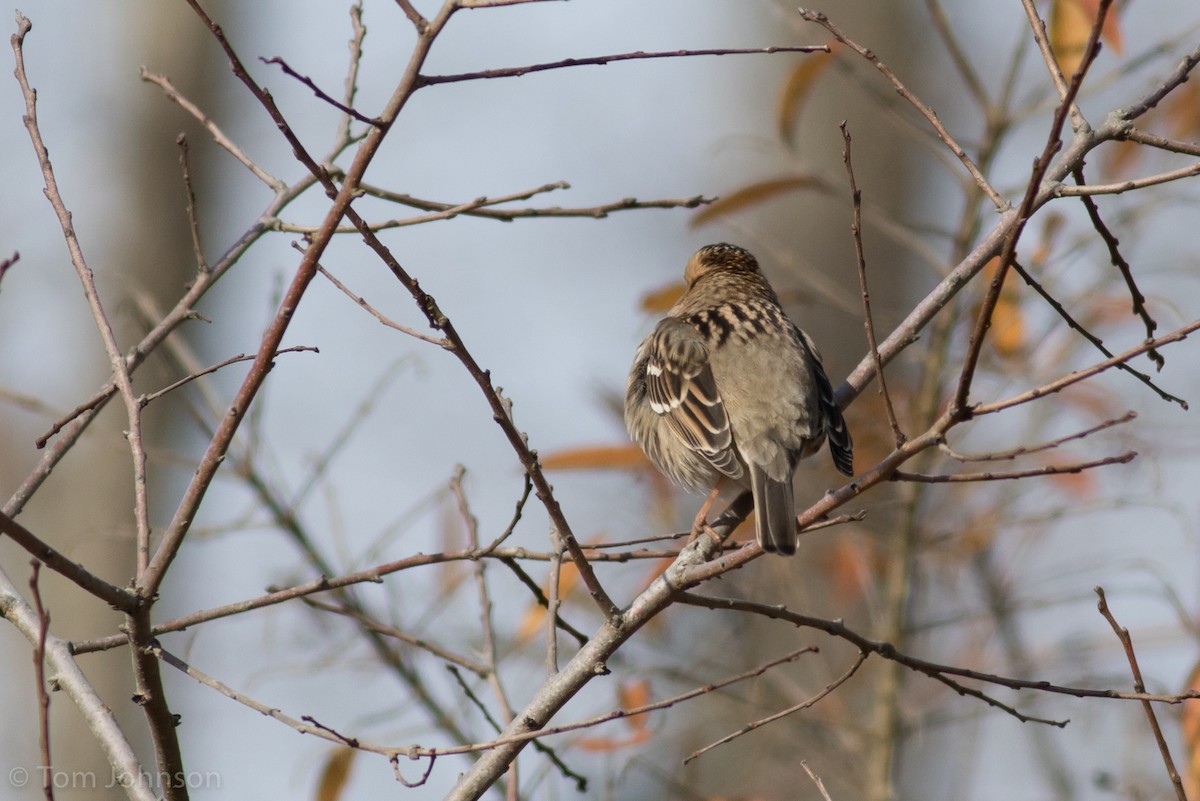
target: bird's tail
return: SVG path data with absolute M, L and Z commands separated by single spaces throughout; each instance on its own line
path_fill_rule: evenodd
M 778 481 L 770 478 L 762 468 L 752 464 L 750 469 L 755 516 L 756 533 L 759 544 L 767 552 L 790 556 L 795 553 L 799 539 L 795 513 L 793 488 L 790 481 Z

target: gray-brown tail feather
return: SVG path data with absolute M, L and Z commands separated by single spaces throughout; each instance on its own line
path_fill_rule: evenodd
M 798 536 L 794 506 L 794 497 L 791 483 L 773 480 L 758 465 L 750 465 L 755 514 L 757 539 L 764 551 L 784 555 L 793 555 L 797 549 Z

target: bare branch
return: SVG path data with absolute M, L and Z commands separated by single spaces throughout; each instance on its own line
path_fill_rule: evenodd
M 226 136 L 219 126 L 194 104 L 180 93 L 167 78 L 142 68 L 140 73 L 142 80 L 152 83 L 160 87 L 167 98 L 181 107 L 206 129 L 216 143 L 228 152 L 261 181 L 277 193 L 285 188 L 284 183 L 261 168 L 239 146 Z
M 1147 338 L 1152 337 L 1158 326 L 1157 322 L 1150 316 L 1145 304 L 1145 298 L 1138 287 L 1133 275 L 1132 268 L 1119 251 L 1119 241 L 1104 222 L 1096 203 L 1090 196 L 1080 196 L 1093 227 L 1101 237 L 1109 251 L 1111 263 L 1117 267 L 1125 282 L 1132 301 L 1132 312 L 1143 321 Z M 1147 354 L 1155 364 L 1160 372 L 1165 362 L 1162 355 L 1152 348 Z M 1086 184 L 1082 164 L 1074 170 L 1073 175 L 1078 185 Z
M 1092 27 L 1079 69 L 1075 73 L 1054 114 L 1043 150 L 1035 161 L 1021 202 L 1018 208 L 1016 222 L 1006 238 L 1000 253 L 998 265 L 987 292 L 982 302 L 971 334 L 952 405 L 956 409 L 965 409 L 985 338 L 1008 271 L 1015 256 L 1018 242 L 1028 220 L 1034 210 L 1042 181 L 1049 170 L 1054 157 L 1062 147 L 1062 129 L 1085 77 L 1098 52 L 1100 32 L 1112 0 L 1100 0 L 1098 16 Z
M 43 793 L 47 801 L 54 801 L 53 763 L 51 753 L 49 712 L 50 700 L 46 685 L 45 665 L 46 661 L 46 644 L 50 622 L 50 616 L 43 604 L 39 588 L 39 573 L 42 562 L 31 560 L 32 574 L 29 582 L 34 608 L 38 621 L 38 633 L 33 651 L 33 657 L 38 707 L 39 731 L 39 745 L 43 782 Z
M 998 210 L 1007 210 L 1011 204 L 996 192 L 982 172 L 965 150 L 953 137 L 941 122 L 936 113 L 907 88 L 892 71 L 874 53 L 851 39 L 829 20 L 825 14 L 801 8 L 799 12 L 802 19 L 822 26 L 841 43 L 848 47 L 875 67 L 892 85 L 899 95 L 912 105 L 932 126 L 940 139 L 946 144 L 971 175 L 977 185 L 988 197 Z
M 1061 185 L 1056 188 L 1055 195 L 1061 197 L 1087 197 L 1106 194 L 1118 194 L 1128 191 L 1140 189 L 1200 175 L 1200 162 L 1181 168 L 1140 178 L 1107 184 L 1091 184 Z
M 101 301 L 92 270 L 87 263 L 73 225 L 72 216 L 61 194 L 38 123 L 35 93 L 27 79 L 23 50 L 24 39 L 32 26 L 29 20 L 18 14 L 19 31 L 11 40 L 16 62 L 15 75 L 25 100 L 24 124 L 31 139 L 44 182 L 44 193 L 56 215 L 71 261 L 82 286 L 97 329 L 109 360 L 115 383 L 124 401 L 129 429 L 127 433 L 133 465 L 135 520 L 137 532 L 136 560 L 139 577 L 144 571 L 149 560 L 150 525 L 146 482 L 146 455 L 142 439 L 141 407 L 137 404 L 128 367 L 116 339 L 115 332 Z
M 632 60 L 679 58 L 702 56 L 740 55 L 786 53 L 830 53 L 827 45 L 809 46 L 776 46 L 761 48 L 739 49 L 725 48 L 647 52 L 642 51 L 583 58 L 570 58 L 552 62 L 455 74 L 421 76 L 420 86 L 425 86 L 474 80 L 517 77 L 533 73 L 579 66 L 592 66 Z
M 1128 452 L 1117 456 L 1105 457 L 1100 459 L 1063 465 L 1049 465 L 1033 469 L 1002 472 L 987 472 L 934 475 L 921 474 L 897 471 L 893 474 L 894 480 L 924 483 L 954 483 L 1020 479 L 1039 476 L 1069 474 L 1077 474 L 1089 469 L 1114 464 L 1125 464 L 1133 460 L 1138 455 L 1134 452 Z
M 1067 324 L 1071 328 L 1077 331 L 1104 355 L 1111 358 L 1114 354 L 1103 343 L 1101 339 L 1090 332 L 1071 315 L 1062 304 L 1049 293 L 1021 264 L 1018 260 L 1013 259 L 1011 267 L 1038 295 L 1042 297 Z M 1189 406 L 1183 399 L 1167 392 L 1156 385 L 1150 376 L 1134 368 L 1126 362 L 1120 362 L 1117 368 L 1132 375 L 1156 393 L 1164 400 L 1178 404 L 1186 410 Z
M 1022 456 L 1054 449 L 1068 442 L 1085 438 L 1100 431 L 1132 421 L 1138 416 L 1135 412 L 1129 411 L 1120 417 L 1107 420 L 1081 431 L 1051 440 L 1037 445 L 1023 446 L 1011 450 L 974 454 L 966 454 L 957 452 L 944 442 L 939 444 L 939 449 L 955 460 L 962 462 L 971 462 L 1009 460 Z
M 133 594 L 123 588 L 110 584 L 92 573 L 78 563 L 71 560 L 43 541 L 19 523 L 0 511 L 0 533 L 8 536 L 40 562 L 71 581 L 81 588 L 115 608 L 122 610 L 132 609 L 136 605 L 137 599 Z
M 205 258 L 201 243 L 198 218 L 196 208 L 196 198 L 193 188 L 188 160 L 189 150 L 189 145 L 186 135 L 182 133 L 175 139 L 180 152 L 180 163 L 185 192 L 186 210 L 195 258 L 200 273 L 210 273 L 211 269 Z
M 432 337 L 396 322 L 385 316 L 362 297 L 356 294 L 318 263 L 318 271 L 343 293 L 385 326 L 401 332 L 420 340 L 445 348 L 449 348 L 449 343 L 443 338 Z
M 813 706 L 843 684 L 852 677 L 866 660 L 868 656 L 868 652 L 860 651 L 852 665 L 841 675 L 814 696 L 802 702 L 763 718 L 747 724 L 738 730 L 718 740 L 695 751 L 683 760 L 685 764 L 724 744 L 770 723 L 799 711 Z
M 1083 370 L 1075 371 L 1055 381 L 1005 400 L 971 406 L 970 413 L 975 416 L 992 413 L 1016 406 L 1062 390 L 1114 367 L 1152 349 L 1185 339 L 1190 334 L 1200 328 L 1199 319 L 1166 335 L 1144 342 L 1137 346 Z M 1188 408 L 1184 403 L 1183 408 Z
M 316 97 L 356 120 L 375 127 L 382 126 L 381 120 L 375 118 L 367 117 L 349 106 L 338 101 L 319 88 L 312 79 L 296 72 L 279 56 L 268 58 L 262 57 L 258 59 L 265 64 L 274 64 L 279 66 L 284 73 L 302 83 L 310 89 Z
M 877 343 L 868 287 L 865 257 L 862 240 L 861 193 L 857 186 L 853 170 L 851 148 L 852 140 L 845 120 L 838 124 L 844 140 L 843 161 L 847 171 L 852 200 L 853 218 L 851 228 L 858 268 L 858 273 L 864 312 L 864 321 L 870 353 L 874 360 L 880 393 L 883 399 L 895 446 L 901 446 L 906 438 L 899 426 L 887 387 Z
M 696 595 L 692 593 L 681 593 L 676 600 L 681 603 L 717 610 L 737 610 L 788 622 L 797 626 L 816 629 L 853 644 L 860 649 L 899 663 L 915 671 L 939 680 L 949 677 L 963 678 L 1018 690 L 1033 690 L 1082 698 L 1098 698 L 1171 704 L 1179 704 L 1186 700 L 1200 697 L 1200 690 L 1174 694 L 1153 694 L 1142 691 L 1129 693 L 1115 690 L 1074 687 L 1054 684 L 1046 681 L 1012 678 L 970 669 L 931 662 L 899 652 L 890 643 L 872 640 L 847 627 L 841 620 L 828 620 L 793 612 L 782 605 L 771 605 L 738 599 Z M 1067 721 L 1050 721 L 1051 724 L 1061 728 Z
M 225 367 L 237 363 L 253 360 L 255 357 L 243 353 L 226 359 L 190 374 L 157 391 L 139 397 L 139 403 L 144 407 L 165 395 L 205 375 L 212 374 Z M 276 355 L 295 352 L 305 352 L 320 353 L 319 349 L 313 346 L 292 346 L 278 351 Z
M 1121 643 L 1129 663 L 1134 682 L 1134 690 L 1138 693 L 1145 693 L 1145 687 L 1129 630 L 1119 625 L 1109 608 L 1103 588 L 1098 586 L 1094 588 L 1098 598 L 1098 609 L 1109 624 Z M 1148 701 L 1141 702 L 1155 739 L 1178 801 L 1187 801 L 1180 775 L 1175 766 L 1152 704 Z

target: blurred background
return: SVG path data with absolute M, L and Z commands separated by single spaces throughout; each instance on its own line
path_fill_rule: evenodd
M 512 404 L 515 421 L 550 465 L 557 494 L 581 541 L 619 541 L 683 530 L 699 504 L 641 469 L 615 469 L 588 450 L 627 443 L 618 407 L 632 354 L 697 246 L 729 240 L 754 251 L 838 384 L 866 353 L 839 122 L 847 121 L 864 209 L 863 237 L 876 325 L 882 339 L 995 220 L 921 121 L 868 64 L 841 50 L 834 58 L 793 54 L 644 60 L 431 87 L 415 94 L 365 178 L 372 185 L 449 205 L 565 181 L 571 186 L 512 206 L 591 208 L 622 199 L 723 197 L 708 209 L 619 210 L 606 218 L 456 219 L 388 230 L 382 238 L 443 309 Z M 835 619 L 923 658 L 1070 686 L 1132 687 L 1124 654 L 1094 604 L 1097 584 L 1134 638 L 1149 691 L 1182 691 L 1198 654 L 1196 418 L 1126 375 L 1109 373 L 1072 391 L 955 433 L 954 449 L 979 453 L 1047 441 L 1136 410 L 1137 420 L 1017 465 L 1064 463 L 1137 450 L 1133 464 L 1021 482 L 880 487 L 862 498 L 865 521 L 812 534 L 795 560 L 761 559 L 709 589 Z M 876 658 L 822 702 L 684 765 L 686 755 L 758 718 L 812 696 L 850 667 L 856 649 L 812 631 L 685 607 L 671 609 L 621 651 L 612 671 L 559 713 L 561 723 L 716 681 L 810 643 L 822 650 L 749 683 L 626 723 L 547 740 L 595 798 L 820 798 L 798 761 L 820 774 L 833 799 L 1167 798 L 1172 792 L 1139 705 L 988 689 L 1025 714 L 1072 722 L 1063 729 L 1024 722 Z M 282 355 L 162 592 L 159 620 L 408 555 L 466 547 L 465 526 L 448 486 L 458 467 L 484 542 L 506 528 L 524 486 L 519 465 L 472 380 L 450 354 L 384 327 L 321 277 L 310 287 L 284 342 L 321 351 Z M 304 174 L 270 120 L 232 76 L 212 38 L 184 3 L 57 4 L 33 0 L 25 56 L 44 136 L 78 233 L 124 347 L 146 330 L 145 310 L 172 306 L 195 271 L 176 136 L 187 133 L 203 248 L 214 262 L 260 215 L 272 194 L 137 70 L 164 74 L 260 166 L 291 185 Z M 448 745 L 438 711 L 474 741 L 492 733 L 437 657 L 410 646 L 374 643 L 353 620 L 293 602 L 164 636 L 163 646 L 256 700 L 377 742 Z M 0 83 L 0 257 L 21 253 L 0 287 L 0 494 L 9 497 L 41 457 L 33 441 L 107 380 L 106 360 L 70 263 L 21 119 L 24 101 L 8 72 Z M 993 183 L 1015 203 L 1044 140 L 1054 100 L 1019 3 L 847 0 L 819 10 L 887 63 L 973 154 L 984 148 Z M 782 3 L 574 1 L 458 13 L 433 50 L 426 72 L 454 73 L 611 53 L 827 43 L 830 35 Z M 187 766 L 202 777 L 192 797 L 320 797 L 334 751 L 168 670 Z M 132 575 L 133 507 L 123 408 L 111 404 L 19 517 L 23 524 L 116 584 Z M 261 58 L 276 56 L 340 97 L 352 31 L 348 8 L 332 2 L 209 3 L 205 5 L 314 154 L 326 153 L 340 115 Z M 273 233 L 257 243 L 202 301 L 171 352 L 138 371 L 138 387 L 150 392 L 178 378 L 187 353 L 201 365 L 254 351 L 298 260 L 299 233 Z M 1197 317 L 1194 180 L 1099 200 L 1163 333 Z M 1079 202 L 1060 199 L 1032 220 L 1021 256 L 1072 313 L 1119 353 L 1146 335 Z M 1186 0 L 1124 4 L 1081 105 L 1094 122 L 1140 95 L 1197 42 L 1200 9 Z M 1026 287 L 1012 285 L 1000 314 L 975 399 L 999 400 L 1100 358 Z M 481 646 L 471 569 L 454 564 L 404 572 L 354 590 L 354 602 L 380 620 L 467 653 Z M 977 292 L 968 291 L 887 373 L 900 418 L 911 434 L 947 401 Z M 154 526 L 165 527 L 207 441 L 211 416 L 199 383 L 149 407 Z M 543 677 L 544 643 L 530 592 L 496 564 L 489 571 L 507 693 L 518 709 Z M 0 627 L 4 769 L 39 764 L 30 647 L 14 630 Z M 371 115 L 387 100 L 408 57 L 413 28 L 393 3 L 369 2 L 357 108 Z M 67 698 L 53 697 L 52 729 L 60 799 L 110 797 L 107 766 Z M 339 237 L 321 264 L 392 320 L 425 330 L 412 299 L 353 234 Z M 339 797 L 440 798 L 470 761 L 447 756 L 421 788 L 398 787 L 385 760 L 360 754 Z M 83 640 L 115 632 L 120 616 L 43 571 L 55 635 Z M 79 658 L 148 759 L 124 648 Z M 890 449 L 889 428 L 873 384 L 848 411 L 861 472 Z M 520 759 L 524 798 L 580 798 L 570 777 L 529 748 Z M 990 127 L 937 30 L 945 23 L 991 98 L 1012 87 L 1005 126 Z M 1167 348 L 1159 385 L 1191 402 L 1200 397 L 1200 352 L 1188 342 Z M 1095 182 L 1161 171 L 1185 162 L 1108 147 L 1088 168 Z M 1200 136 L 1200 95 L 1188 87 L 1146 127 L 1193 142 Z M 598 568 L 619 603 L 627 603 L 662 567 L 638 561 Z M 839 482 L 824 454 L 801 468 L 796 490 L 802 506 Z M 531 500 L 511 544 L 546 551 L 549 523 Z M 585 633 L 600 622 L 585 592 L 572 590 L 562 614 Z M 327 202 L 315 191 L 287 209 L 288 224 L 317 225 Z M 1180 767 L 1190 763 L 1177 707 L 1158 709 Z M 246 372 L 234 364 L 202 383 L 224 405 Z M 5 540 L 0 565 L 24 588 L 29 557 Z M 411 213 L 368 197 L 355 206 L 372 221 Z M 41 788 L 0 779 L 0 798 L 35 798 Z M 99 789 L 70 780 L 70 774 L 101 776 Z M 955 464 L 929 460 L 920 469 L 948 473 Z

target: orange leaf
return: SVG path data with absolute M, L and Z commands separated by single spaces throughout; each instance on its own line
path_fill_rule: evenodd
M 648 313 L 664 313 L 668 311 L 685 291 L 687 287 L 684 281 L 676 281 L 642 296 L 640 304 L 641 309 Z
M 807 188 L 821 188 L 821 181 L 811 176 L 800 175 L 785 178 L 771 179 L 752 184 L 720 197 L 700 210 L 692 216 L 690 223 L 691 227 L 698 227 L 714 220 L 751 207 L 783 194 Z
M 553 452 L 540 457 L 541 466 L 547 470 L 584 469 L 600 469 L 641 470 L 653 467 L 637 445 L 631 443 L 626 445 L 612 446 L 589 446 L 574 448 Z
M 1185 765 L 1183 780 L 1185 794 L 1190 798 L 1200 798 L 1200 700 L 1188 699 L 1182 703 L 1181 726 L 1185 747 L 1184 761 Z M 1194 691 L 1200 689 L 1200 664 L 1196 665 L 1189 676 L 1187 689 Z
M 1069 79 L 1080 66 L 1084 51 L 1099 11 L 1099 0 L 1052 0 L 1049 25 L 1049 32 L 1052 49 L 1065 76 Z M 1110 11 L 1106 17 L 1101 33 L 1102 40 L 1119 55 L 1123 49 L 1123 43 L 1116 15 Z
M 1095 496 L 1096 481 L 1092 470 L 1085 470 L 1073 473 L 1068 472 L 1051 474 L 1050 479 L 1054 483 L 1081 502 L 1088 500 Z
M 789 74 L 780 97 L 777 112 L 777 122 L 780 138 L 786 142 L 790 142 L 794 134 L 796 120 L 818 78 L 832 62 L 832 55 L 836 53 L 837 43 L 831 42 L 829 55 L 813 54 L 799 62 Z
M 357 753 L 356 749 L 345 747 L 339 747 L 329 754 L 322 769 L 314 801 L 337 801 L 341 796 L 349 779 L 352 763 Z
M 1163 114 L 1169 122 L 1169 136 L 1178 139 L 1190 139 L 1200 134 L 1200 84 L 1189 82 L 1172 93 L 1169 102 L 1162 107 Z
M 525 611 L 518 626 L 515 638 L 518 643 L 524 643 L 533 638 L 545 625 L 547 609 L 535 600 Z M 573 562 L 565 562 L 560 567 L 558 593 L 560 599 L 566 597 L 579 581 L 579 570 Z M 543 594 L 549 595 L 549 576 L 542 586 Z
M 586 751 L 610 751 L 639 744 L 649 739 L 651 735 L 650 729 L 640 729 L 623 738 L 605 737 L 583 737 L 574 742 L 574 746 Z
M 872 583 L 871 569 L 872 559 L 870 542 L 864 541 L 857 541 L 842 537 L 835 541 L 833 545 L 823 556 L 825 571 L 832 584 L 832 590 L 837 601 L 842 605 L 862 600 L 863 590 Z
M 1011 357 L 1019 355 L 1024 345 L 1025 329 L 1016 282 L 1006 273 L 1005 282 L 993 311 L 989 336 L 996 351 L 1003 357 Z M 986 279 L 991 282 L 998 270 L 999 262 L 998 257 L 994 257 L 985 267 L 983 272 Z M 977 304 L 975 314 L 979 314 Z
M 643 679 L 629 683 L 622 683 L 618 688 L 618 697 L 620 708 L 624 710 L 639 708 L 650 703 L 650 686 L 647 680 Z M 645 729 L 647 724 L 645 713 L 625 718 L 630 728 L 636 731 Z

